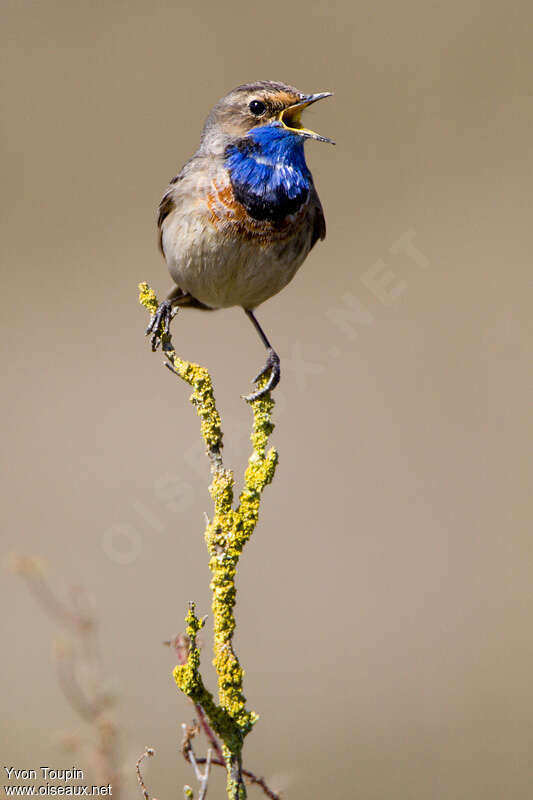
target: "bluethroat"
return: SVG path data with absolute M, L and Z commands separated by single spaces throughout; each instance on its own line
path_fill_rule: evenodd
M 241 306 L 249 317 L 267 350 L 266 364 L 253 383 L 269 373 L 265 386 L 246 397 L 253 401 L 275 388 L 280 380 L 280 360 L 256 318 L 253 310 L 288 285 L 317 241 L 325 238 L 326 228 L 322 207 L 304 156 L 304 142 L 308 139 L 334 143 L 303 126 L 300 116 L 305 108 L 332 93 L 304 94 L 292 86 L 270 81 L 259 81 L 237 87 L 213 106 L 203 128 L 199 149 L 172 180 L 160 203 L 158 220 L 160 246 L 176 286 L 160 305 L 147 330 L 155 351 L 178 307 L 187 306 L 208 310 Z

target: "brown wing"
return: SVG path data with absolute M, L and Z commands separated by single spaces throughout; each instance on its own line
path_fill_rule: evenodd
M 164 256 L 162 244 L 162 225 L 167 216 L 175 209 L 176 205 L 174 198 L 174 189 L 176 184 L 182 177 L 184 170 L 182 169 L 180 173 L 170 180 L 169 185 L 159 204 L 157 224 L 159 232 L 159 247 Z
M 162 243 L 162 225 L 167 216 L 173 211 L 176 206 L 173 196 L 173 185 L 171 185 L 163 196 L 159 205 L 158 218 L 157 222 L 159 233 L 159 246 L 162 253 L 164 254 Z
M 159 244 L 161 251 L 164 254 L 162 246 L 162 226 L 165 219 L 176 207 L 176 203 L 174 199 L 174 194 L 176 186 L 186 175 L 198 158 L 196 154 L 187 160 L 179 173 L 169 181 L 169 185 L 159 204 L 158 218 L 157 222 L 159 231 Z
M 325 239 L 326 233 L 326 223 L 321 203 L 315 188 L 313 186 L 313 192 L 311 200 L 311 204 L 314 212 L 314 216 L 312 221 L 313 227 L 311 243 L 311 249 L 313 248 L 317 241 Z

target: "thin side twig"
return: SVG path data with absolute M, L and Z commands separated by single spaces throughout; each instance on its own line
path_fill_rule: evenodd
M 207 758 L 200 760 L 206 765 L 204 773 L 202 773 L 198 766 L 200 762 L 196 759 L 193 748 L 191 746 L 188 754 L 189 760 L 193 767 L 196 778 L 200 784 L 200 787 L 198 800 L 205 800 L 207 793 L 210 770 L 212 759 L 212 750 L 208 749 Z
M 275 792 L 269 787 L 264 778 L 256 776 L 253 772 L 243 768 L 242 773 L 244 777 L 249 783 L 257 786 L 262 789 L 265 795 L 272 800 L 282 800 L 281 795 Z M 226 765 L 223 759 L 213 758 L 211 760 L 211 764 L 214 765 L 225 767 Z M 198 764 L 202 764 L 205 763 L 206 759 L 201 757 L 196 758 Z
M 147 747 L 136 762 L 136 767 L 137 779 L 145 800 L 151 800 L 143 778 L 140 769 L 141 763 L 148 757 L 154 756 L 155 752 L 154 748 Z

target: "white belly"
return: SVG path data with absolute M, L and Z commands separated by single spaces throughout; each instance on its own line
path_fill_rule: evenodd
M 305 226 L 299 226 L 292 235 L 266 243 L 256 240 L 224 235 L 206 220 L 205 214 L 196 209 L 190 209 L 190 213 L 185 213 L 172 214 L 163 230 L 162 244 L 171 275 L 178 286 L 202 303 L 213 308 L 236 306 L 252 309 L 277 293 L 288 284 L 309 253 L 311 242 L 311 231 Z

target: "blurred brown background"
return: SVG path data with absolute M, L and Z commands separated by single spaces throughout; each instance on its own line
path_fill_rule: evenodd
M 162 295 L 171 284 L 156 247 L 155 210 L 167 182 L 196 147 L 208 108 L 234 85 L 259 78 L 283 80 L 309 91 L 334 90 L 335 95 L 308 116 L 310 126 L 337 140 L 337 148 L 311 143 L 306 150 L 326 211 L 328 234 L 289 287 L 258 312 L 283 359 L 274 438 L 281 460 L 275 483 L 265 494 L 260 525 L 240 564 L 237 647 L 246 670 L 246 696 L 262 717 L 246 744 L 246 764 L 270 778 L 292 800 L 308 798 L 530 798 L 533 790 L 533 662 L 530 498 L 531 214 L 532 199 L 531 4 L 524 2 L 338 2 L 200 3 L 158 2 L 3 2 L 3 69 L 3 422 L 3 550 L 40 554 L 59 593 L 78 583 L 90 589 L 100 618 L 105 667 L 119 693 L 123 759 L 131 766 L 146 744 L 158 750 L 146 771 L 152 794 L 163 800 L 178 796 L 192 776 L 177 751 L 181 723 L 193 714 L 170 680 L 175 659 L 160 642 L 180 630 L 188 599 L 209 612 L 208 571 L 202 535 L 208 473 L 187 388 L 163 370 L 143 337 L 146 316 L 136 303 L 136 284 L 146 278 Z M 50 645 L 56 631 L 15 576 L 2 579 L 2 764 L 28 767 L 85 765 L 58 750 L 52 734 L 78 725 L 55 682 Z M 235 309 L 210 315 L 183 312 L 173 324 L 178 352 L 211 368 L 226 425 L 226 459 L 239 473 L 247 456 L 250 412 L 240 397 L 265 355 L 243 312 Z M 209 796 L 222 797 L 221 783 L 214 783 Z

